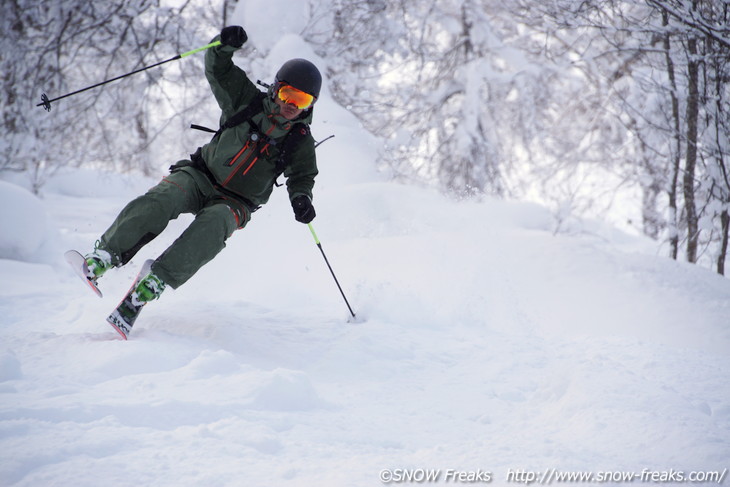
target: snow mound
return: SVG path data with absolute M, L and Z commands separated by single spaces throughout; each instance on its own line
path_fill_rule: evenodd
M 309 20 L 309 6 L 307 2 L 292 2 L 288 0 L 250 0 L 237 4 L 230 21 L 231 25 L 240 25 L 244 27 L 249 37 L 249 41 L 264 52 L 277 44 L 282 37 L 290 33 L 301 33 Z M 261 22 L 261 16 L 267 13 L 275 13 L 276 22 Z
M 43 203 L 32 193 L 16 185 L 0 180 L 0 229 L 0 258 L 16 260 L 29 261 L 39 258 L 38 252 L 50 237 L 49 223 L 47 214 Z
M 325 402 L 320 398 L 306 373 L 300 371 L 277 369 L 268 374 L 256 389 L 250 406 L 255 409 L 281 411 L 306 411 L 326 406 Z

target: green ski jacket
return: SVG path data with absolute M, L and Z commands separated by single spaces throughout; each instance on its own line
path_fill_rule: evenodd
M 254 115 L 252 119 L 256 127 L 248 121 L 224 130 L 207 144 L 202 147 L 201 155 L 208 169 L 220 186 L 255 206 L 263 205 L 268 201 L 277 177 L 276 166 L 280 153 L 281 141 L 297 122 L 308 124 L 312 122 L 312 108 L 306 110 L 298 119 L 290 121 L 279 114 L 279 107 L 268 95 L 263 101 L 263 112 Z M 207 50 L 205 58 L 205 74 L 221 110 L 221 124 L 250 104 L 260 91 L 242 69 L 233 64 L 232 57 L 237 48 L 220 45 Z M 308 132 L 291 151 L 284 173 L 290 200 L 300 195 L 307 195 L 311 200 L 315 177 L 318 173 L 313 138 Z

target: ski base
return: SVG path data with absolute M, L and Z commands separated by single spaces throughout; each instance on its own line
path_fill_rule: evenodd
M 102 293 L 94 280 L 88 277 L 89 269 L 84 256 L 75 250 L 70 250 L 64 253 L 64 258 L 78 276 L 94 291 L 97 296 L 103 297 Z
M 125 340 L 127 340 L 130 332 L 134 323 L 141 310 L 142 306 L 141 306 L 133 310 L 133 314 L 131 318 L 129 317 L 126 318 L 120 314 L 118 310 L 114 310 L 106 320 L 120 335 Z M 126 305 L 126 299 L 120 306 L 120 307 Z

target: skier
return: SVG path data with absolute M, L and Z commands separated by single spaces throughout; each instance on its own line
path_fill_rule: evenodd
M 205 58 L 205 75 L 221 110 L 221 127 L 209 143 L 203 146 L 188 160 L 179 161 L 171 167 L 171 173 L 145 194 L 130 202 L 97 242 L 93 251 L 84 256 L 88 268 L 87 278 L 94 283 L 111 268 L 126 265 L 139 250 L 162 232 L 169 222 L 183 213 L 192 213 L 196 218 L 174 243 L 155 260 L 149 273 L 140 278 L 130 297 L 137 307 L 158 298 L 167 287 L 178 288 L 221 251 L 234 231 L 245 227 L 254 211 L 267 202 L 279 175 L 284 174 L 291 204 L 297 221 L 308 224 L 316 216 L 312 201 L 312 191 L 317 170 L 313 139 L 309 131 L 314 104 L 319 96 L 322 78 L 315 65 L 305 59 L 292 59 L 282 65 L 267 92 L 263 94 L 239 67 L 233 65 L 232 56 L 248 39 L 241 26 L 227 26 L 214 40 L 220 39 L 221 45 L 207 50 Z

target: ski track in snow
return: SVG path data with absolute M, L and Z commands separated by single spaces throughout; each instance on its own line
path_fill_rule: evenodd
M 160 252 L 187 223 L 182 217 L 125 268 L 113 270 L 101 281 L 106 298 L 98 300 L 61 261 L 63 245 L 85 249 L 138 188 L 94 202 L 96 218 L 85 228 L 78 209 L 87 205 L 84 199 L 50 192 L 43 203 L 60 230 L 57 256 L 45 264 L 1 260 L 0 269 L 5 283 L 0 301 L 2 344 L 0 348 L 0 484 L 9 486 L 104 485 L 328 485 L 376 486 L 383 468 L 480 469 L 493 472 L 493 485 L 505 485 L 508 469 L 563 470 L 724 469 L 730 456 L 728 281 L 699 268 L 629 251 L 592 236 L 552 236 L 547 216 L 537 207 L 499 202 L 453 203 L 430 192 L 389 183 L 370 183 L 333 191 L 321 199 L 317 231 L 360 319 L 348 323 L 347 311 L 305 227 L 292 222 L 285 200 L 277 195 L 247 228 L 232 237 L 225 252 L 179 290 L 170 291 L 144 310 L 127 343 L 103 322 L 136 273 L 136 265 Z M 357 206 L 364 199 L 377 205 Z

